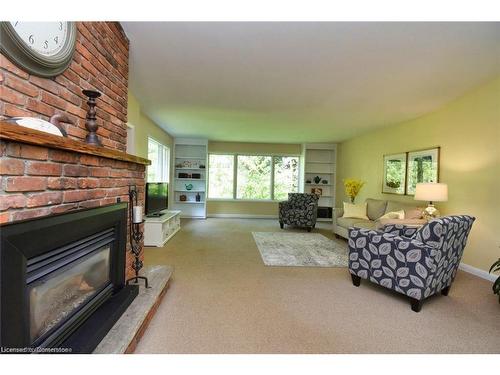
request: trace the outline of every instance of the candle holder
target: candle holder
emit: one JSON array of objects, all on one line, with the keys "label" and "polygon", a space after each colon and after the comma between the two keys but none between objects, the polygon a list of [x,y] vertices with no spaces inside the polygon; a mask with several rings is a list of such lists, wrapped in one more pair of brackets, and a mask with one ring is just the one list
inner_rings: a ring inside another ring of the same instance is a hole
[{"label": "candle holder", "polygon": [[131,251],[134,257],[133,261],[132,266],[135,272],[135,276],[127,280],[126,283],[128,286],[133,280],[134,284],[138,284],[140,280],[145,280],[145,288],[150,288],[149,285],[148,278],[144,276],[140,276],[139,272],[143,267],[143,263],[140,258],[141,248],[141,242],[143,238],[143,234],[140,230],[140,225],[145,221],[141,220],[140,222],[134,222],[134,207],[138,205],[138,194],[136,186],[134,185],[129,187],[129,203],[130,237]]},{"label": "candle holder", "polygon": [[86,137],[86,142],[90,144],[101,146],[102,145],[96,133],[98,128],[96,120],[96,99],[100,97],[101,93],[97,91],[93,90],[82,90],[83,94],[88,97],[87,103],[89,108],[86,117],[85,125],[89,133]]}]

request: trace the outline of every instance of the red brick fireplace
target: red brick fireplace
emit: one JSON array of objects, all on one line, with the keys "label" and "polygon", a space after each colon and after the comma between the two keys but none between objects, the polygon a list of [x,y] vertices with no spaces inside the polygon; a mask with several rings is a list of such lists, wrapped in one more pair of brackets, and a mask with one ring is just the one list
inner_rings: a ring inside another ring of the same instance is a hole
[{"label": "red brick fireplace", "polygon": [[[137,185],[139,193],[139,204],[144,205],[145,167],[149,161],[125,153],[126,137],[128,78],[128,58],[129,42],[118,22],[78,22],[76,50],[69,68],[62,74],[53,78],[42,78],[32,75],[16,66],[0,53],[0,120],[15,116],[37,117],[47,120],[53,115],[59,113],[69,116],[72,123],[63,124],[69,138],[58,137],[0,122],[0,223],[12,222],[85,208],[96,207],[128,200],[129,185]],[[102,93],[97,105],[98,135],[104,147],[89,146],[83,142],[86,135],[85,118],[87,110],[86,99],[81,89],[94,89]],[[132,275],[130,252],[127,252],[127,277]]]}]

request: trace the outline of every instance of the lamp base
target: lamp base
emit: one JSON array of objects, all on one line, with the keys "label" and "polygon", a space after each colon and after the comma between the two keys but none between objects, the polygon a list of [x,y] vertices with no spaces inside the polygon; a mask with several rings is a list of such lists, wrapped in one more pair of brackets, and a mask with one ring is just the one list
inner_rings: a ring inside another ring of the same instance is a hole
[{"label": "lamp base", "polygon": [[423,218],[427,220],[435,219],[436,218],[440,217],[440,212],[435,207],[432,203],[429,203],[428,207],[424,209],[423,214]]}]

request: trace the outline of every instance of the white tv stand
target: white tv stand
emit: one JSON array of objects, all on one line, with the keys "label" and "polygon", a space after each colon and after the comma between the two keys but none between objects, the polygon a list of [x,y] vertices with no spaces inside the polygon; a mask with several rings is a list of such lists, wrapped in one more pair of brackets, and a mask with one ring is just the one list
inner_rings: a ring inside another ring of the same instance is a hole
[{"label": "white tv stand", "polygon": [[145,217],[144,232],[144,246],[152,246],[161,247],[180,230],[180,217],[181,211],[177,210],[166,210],[161,212],[161,216],[155,217]]}]

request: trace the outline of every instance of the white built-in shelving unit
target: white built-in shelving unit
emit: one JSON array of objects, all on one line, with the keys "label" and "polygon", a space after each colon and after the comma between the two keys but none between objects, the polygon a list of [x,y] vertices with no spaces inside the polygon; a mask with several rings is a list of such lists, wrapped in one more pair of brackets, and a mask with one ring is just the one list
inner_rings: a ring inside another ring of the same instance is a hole
[{"label": "white built-in shelving unit", "polygon": [[[333,215],[333,210],[335,205],[336,189],[336,168],[337,148],[337,144],[324,144],[315,143],[311,144],[304,144],[302,150],[302,156],[304,161],[303,166],[303,175],[301,179],[303,182],[303,191],[306,193],[311,193],[313,189],[318,188],[322,190],[318,203],[318,207],[329,208]],[[318,218],[318,221],[327,221],[331,222],[332,218]],[[315,178],[319,177],[320,181],[316,183]]]},{"label": "white built-in shelving unit", "polygon": [[[205,139],[177,138],[174,141],[174,183],[171,192],[173,191],[173,210],[181,210],[181,216],[187,218],[206,218],[207,178],[208,156],[208,141]],[[195,199],[199,195],[199,200]],[[185,196],[185,200],[180,199]]]}]

